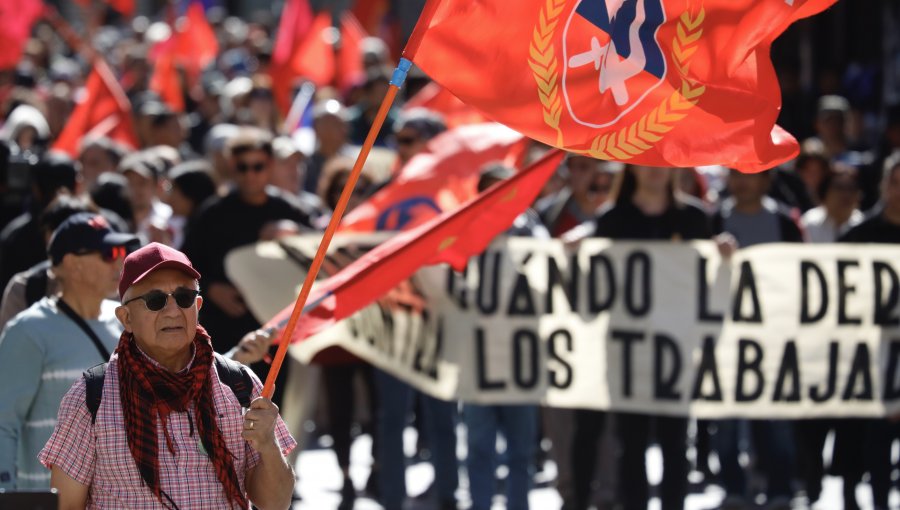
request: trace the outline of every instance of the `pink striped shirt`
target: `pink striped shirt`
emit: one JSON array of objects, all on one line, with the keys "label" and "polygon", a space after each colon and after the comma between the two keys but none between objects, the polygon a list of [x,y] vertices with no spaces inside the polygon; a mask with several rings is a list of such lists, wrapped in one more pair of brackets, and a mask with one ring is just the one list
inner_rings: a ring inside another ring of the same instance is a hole
[{"label": "pink striped shirt", "polygon": [[[56,428],[38,458],[46,467],[57,466],[75,480],[89,487],[87,509],[159,509],[161,503],[144,484],[128,447],[119,393],[117,354],[114,354],[107,368],[103,396],[94,425],[85,403],[85,384],[83,378],[78,379],[62,400]],[[218,510],[232,508],[215,474],[214,467],[203,451],[195,426],[192,434],[187,412],[173,413],[169,416],[168,425],[175,449],[174,457],[167,448],[161,425],[157,422],[161,489],[166,492],[181,510],[192,509]],[[231,389],[219,380],[215,368],[211,367],[214,403],[219,427],[232,454],[241,489],[246,494],[245,478],[248,471],[260,462],[260,456],[241,436],[243,422],[241,406]],[[279,415],[276,425],[276,438],[285,456],[297,445]],[[252,375],[254,386],[252,397],[260,396],[262,386],[257,377]],[[192,418],[196,423],[197,414],[191,410]]]}]

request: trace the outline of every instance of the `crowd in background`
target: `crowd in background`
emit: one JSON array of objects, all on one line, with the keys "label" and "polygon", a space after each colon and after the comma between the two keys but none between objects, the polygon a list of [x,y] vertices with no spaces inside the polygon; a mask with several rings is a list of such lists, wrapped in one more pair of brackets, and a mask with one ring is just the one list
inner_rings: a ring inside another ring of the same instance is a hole
[{"label": "crowd in background", "polygon": [[[392,64],[391,45],[373,36],[364,40],[358,56],[365,73],[351,87],[319,87],[310,106],[312,124],[301,132],[283,122],[269,70],[276,25],[224,16],[218,11],[209,18],[219,42],[220,54],[199,80],[184,88],[185,112],[180,112],[150,90],[151,50],[163,13],[128,20],[112,15],[94,29],[91,42],[107,59],[130,100],[139,147],[127,147],[106,136],[84,136],[75,160],[50,149],[74,106],[91,66],[46,24],[38,24],[17,69],[0,72],[0,290],[0,325],[6,326],[61,288],[46,248],[54,230],[79,211],[101,214],[113,230],[135,234],[141,244],[157,241],[185,251],[200,273],[204,304],[199,317],[219,353],[235,350],[261,326],[224,270],[224,256],[232,249],[262,240],[323,230],[388,86]],[[444,402],[419,393],[394,376],[365,365],[323,367],[322,410],[315,417],[314,438],[329,435],[344,478],[341,508],[351,508],[358,494],[370,493],[387,509],[400,509],[406,496],[402,431],[410,422],[421,430],[418,454],[434,465],[436,476],[430,495],[439,508],[458,508],[461,467],[466,471],[472,508],[489,508],[494,491],[493,474],[499,462],[509,466],[503,487],[509,508],[527,508],[527,492],[548,457],[557,464],[555,483],[567,510],[621,504],[627,509],[645,508],[651,494],[660,497],[663,510],[680,508],[697,479],[723,487],[725,508],[740,508],[759,502],[786,508],[802,493],[810,504],[818,500],[826,472],[844,478],[844,508],[856,508],[855,484],[869,481],[877,508],[887,508],[896,465],[890,451],[898,428],[888,420],[858,419],[790,421],[732,420],[711,422],[636,414],[514,406],[485,407]],[[720,167],[667,169],[638,167],[570,155],[512,234],[544,237],[589,236],[639,240],[713,239],[735,248],[773,242],[900,242],[900,105],[889,105],[876,83],[891,72],[869,64],[819,70],[815,87],[803,89],[788,60],[780,66],[786,99],[782,123],[801,140],[801,155],[784,166],[751,176]],[[439,112],[401,108],[429,80],[416,72],[377,139],[381,159],[366,166],[349,208],[389,182],[392,175],[447,127]],[[373,469],[366,487],[355,487],[349,475],[351,442],[358,433],[373,434]],[[661,446],[665,474],[659,488],[648,487],[644,454],[649,444]],[[13,412],[0,411],[0,434],[18,436],[22,427]],[[515,170],[496,164],[482,170],[482,187],[511,175]],[[467,426],[468,459],[457,459],[456,423]],[[247,359],[263,379],[268,368],[259,355]],[[494,440],[498,430],[505,436],[506,454],[497,457]]]}]

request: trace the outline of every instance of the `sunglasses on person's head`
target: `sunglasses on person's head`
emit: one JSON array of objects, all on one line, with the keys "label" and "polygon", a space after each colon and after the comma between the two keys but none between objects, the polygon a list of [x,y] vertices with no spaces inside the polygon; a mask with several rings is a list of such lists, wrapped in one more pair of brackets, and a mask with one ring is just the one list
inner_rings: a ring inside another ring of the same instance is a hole
[{"label": "sunglasses on person's head", "polygon": [[142,295],[129,299],[122,304],[125,305],[137,300],[143,300],[147,309],[154,312],[162,310],[167,304],[169,296],[172,296],[179,307],[185,309],[189,308],[194,305],[199,294],[199,290],[189,289],[180,287],[171,293],[166,293],[160,290],[153,290]]},{"label": "sunglasses on person's head", "polygon": [[239,162],[236,164],[236,168],[239,173],[245,173],[251,170],[256,173],[258,173],[264,170],[266,165],[264,162],[249,163],[243,162]]}]

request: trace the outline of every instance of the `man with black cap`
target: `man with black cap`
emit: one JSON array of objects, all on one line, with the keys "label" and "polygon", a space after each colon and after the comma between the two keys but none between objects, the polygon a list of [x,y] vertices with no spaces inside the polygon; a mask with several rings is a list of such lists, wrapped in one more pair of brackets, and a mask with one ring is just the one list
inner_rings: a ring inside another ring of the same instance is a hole
[{"label": "man with black cap", "polygon": [[115,318],[116,302],[104,299],[115,291],[127,247],[135,240],[134,236],[113,232],[102,216],[91,213],[78,213],[66,220],[55,230],[47,249],[54,273],[62,291],[60,296],[43,298],[10,321],[0,336],[0,489],[49,488],[50,475],[37,461],[37,455],[53,430],[58,407],[66,391],[85,369],[108,358],[121,329]]},{"label": "man with black cap", "polygon": [[[38,458],[52,471],[51,485],[59,491],[60,508],[140,508],[201,509],[248,508],[250,502],[260,509],[289,507],[294,480],[292,469],[283,457],[297,445],[279,416],[277,407],[267,398],[260,397],[261,383],[243,366],[238,369],[252,378],[252,401],[244,412],[237,391],[221,375],[222,358],[213,353],[210,338],[198,323],[198,310],[203,305],[198,283],[200,275],[182,252],[158,243],[151,243],[126,257],[118,290],[123,303],[115,311],[125,330],[104,372],[100,403],[87,397],[94,394],[86,378],[77,380],[60,404],[58,425]],[[98,376],[94,369],[90,369],[92,381]]]}]

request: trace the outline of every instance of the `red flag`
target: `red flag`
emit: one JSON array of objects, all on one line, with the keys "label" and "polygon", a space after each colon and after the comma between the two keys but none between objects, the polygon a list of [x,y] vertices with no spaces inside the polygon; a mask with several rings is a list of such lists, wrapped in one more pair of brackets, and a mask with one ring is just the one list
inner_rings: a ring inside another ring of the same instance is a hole
[{"label": "red flag", "polygon": [[[309,303],[318,304],[298,325],[291,338],[292,342],[299,341],[321,331],[371,303],[425,265],[448,263],[460,271],[470,257],[479,253],[497,236],[509,228],[515,218],[534,201],[547,179],[555,172],[565,153],[557,150],[510,178],[493,186],[460,208],[445,213],[413,229],[401,233],[380,245],[333,276],[324,281],[313,292]],[[294,306],[289,306],[269,321],[266,327],[284,328]]]},{"label": "red flag", "polygon": [[476,195],[479,170],[486,163],[503,160],[524,139],[521,135],[498,124],[491,123],[459,127],[440,134],[429,142],[425,151],[412,158],[400,171],[391,182],[345,216],[340,227],[341,232],[365,232],[408,229],[444,212],[455,209]]},{"label": "red flag", "polygon": [[184,112],[185,108],[183,90],[180,76],[175,65],[175,58],[171,51],[164,50],[157,57],[149,85],[150,90],[156,92],[160,97],[167,104],[176,112]]},{"label": "red flag", "polygon": [[90,75],[88,76],[81,100],[77,104],[63,130],[53,145],[51,149],[65,152],[75,159],[78,155],[80,142],[86,135],[106,136],[127,146],[138,147],[138,142],[132,123],[130,102],[106,63],[98,58]]},{"label": "red flag", "polygon": [[135,9],[135,4],[134,0],[107,0],[107,3],[115,10],[123,15],[127,17],[133,16]]},{"label": "red flag", "polygon": [[177,63],[183,66],[192,79],[197,79],[203,69],[215,60],[219,51],[218,41],[214,31],[207,21],[205,12],[202,2],[192,1],[188,7],[185,16],[179,21],[174,37],[174,49]]},{"label": "red flag", "polygon": [[[312,20],[307,30],[301,32],[298,27],[294,29],[293,40],[290,44],[290,51],[285,54],[282,49],[281,55],[287,55],[280,58],[274,58],[281,48],[288,47],[287,36],[283,36],[280,28],[272,63],[272,74],[275,99],[282,112],[288,112],[292,100],[291,93],[299,78],[304,78],[314,83],[319,87],[329,84],[334,73],[334,57],[331,43],[325,38],[329,37],[332,24],[331,13],[322,12]],[[303,9],[295,9],[294,15],[301,16]]]},{"label": "red flag", "polygon": [[362,40],[368,35],[354,15],[349,12],[345,12],[342,17],[340,30],[341,38],[341,44],[338,52],[336,66],[336,74],[333,79],[333,83],[341,90],[346,90],[353,86],[361,83],[364,78],[364,72],[361,51]]},{"label": "red flag", "polygon": [[356,0],[351,11],[365,31],[371,34],[380,34],[382,25],[389,11],[389,4],[388,0]]},{"label": "red flag", "polygon": [[9,69],[14,68],[18,65],[25,45],[31,33],[33,25],[43,13],[44,7],[42,0],[0,0],[0,69]]},{"label": "red flag", "polygon": [[303,39],[310,30],[313,23],[313,17],[311,9],[307,0],[288,0],[284,7],[278,29],[272,55],[271,70],[275,100],[282,112],[288,112],[292,101],[291,94],[293,83],[291,68],[291,64],[295,50],[301,44]]},{"label": "red flag", "polygon": [[451,128],[466,124],[484,123],[490,121],[483,114],[471,106],[464,103],[445,88],[433,81],[424,87],[404,104],[403,109],[407,110],[418,107],[422,107],[441,113],[447,126]]},{"label": "red flag", "polygon": [[[339,32],[341,44],[339,51],[335,49],[336,37],[331,13],[325,10],[314,17],[306,30],[300,31],[310,14],[308,5],[303,2],[288,3],[273,50],[272,75],[277,103],[285,115],[289,110],[292,98],[291,91],[299,79],[309,80],[318,87],[333,86],[343,90],[360,81],[363,75],[360,45],[366,34],[352,15],[347,12],[343,15]],[[289,16],[293,16],[296,21],[293,26],[285,24]]]},{"label": "red flag", "polygon": [[565,149],[598,157],[655,166],[687,166],[721,164],[747,171],[759,171],[795,157],[799,149],[796,140],[775,124],[781,105],[780,91],[769,53],[771,42],[794,21],[826,9],[836,0],[580,0],[524,0],[511,4],[505,0],[430,0],[426,10],[435,14],[417,26],[407,50],[414,62],[463,101],[528,136]]},{"label": "red flag", "polygon": [[[134,0],[104,0],[105,3],[121,14],[127,17],[133,16],[135,9],[135,4]],[[77,4],[84,8],[89,7],[93,0],[75,0]]]}]

